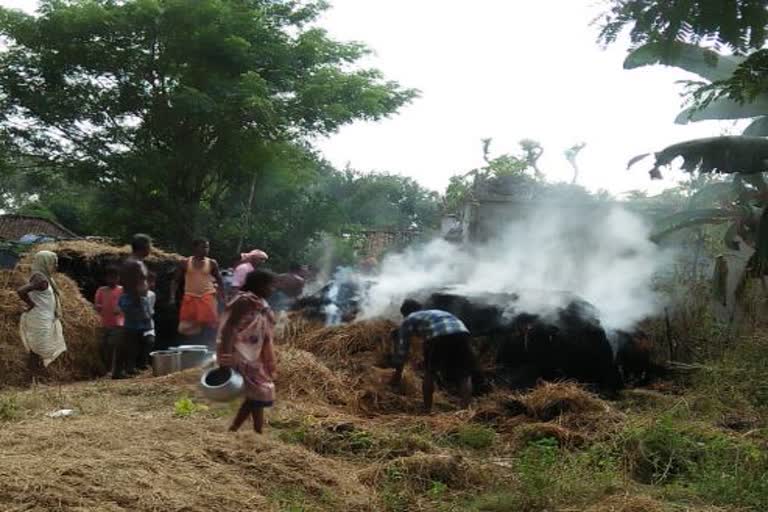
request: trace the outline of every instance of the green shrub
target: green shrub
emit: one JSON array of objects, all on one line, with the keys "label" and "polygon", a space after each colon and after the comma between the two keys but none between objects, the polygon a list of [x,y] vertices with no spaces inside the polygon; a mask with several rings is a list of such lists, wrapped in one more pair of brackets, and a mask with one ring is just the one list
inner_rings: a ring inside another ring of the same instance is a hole
[{"label": "green shrub", "polygon": [[174,403],[174,416],[181,418],[187,418],[197,413],[206,411],[210,408],[203,404],[197,404],[187,397],[183,397]]},{"label": "green shrub", "polygon": [[16,420],[20,417],[20,409],[15,397],[0,397],[0,422],[8,422]]}]

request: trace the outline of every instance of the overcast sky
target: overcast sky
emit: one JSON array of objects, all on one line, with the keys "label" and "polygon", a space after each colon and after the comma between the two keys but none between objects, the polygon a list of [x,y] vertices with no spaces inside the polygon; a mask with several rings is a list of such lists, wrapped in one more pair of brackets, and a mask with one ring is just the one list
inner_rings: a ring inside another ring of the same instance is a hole
[{"label": "overcast sky", "polygon": [[[344,128],[336,135],[318,142],[326,157],[339,167],[348,164],[362,171],[387,171],[413,177],[428,187],[442,191],[451,175],[467,171],[482,164],[481,138],[493,138],[492,153],[515,152],[519,139],[530,138],[540,141],[546,150],[541,165],[551,181],[570,181],[571,169],[562,155],[566,148],[581,141],[588,144],[578,159],[582,172],[579,182],[591,189],[605,188],[617,194],[633,189],[647,189],[654,192],[673,184],[674,173],[667,173],[664,182],[651,183],[642,164],[632,171],[625,171],[627,159],[690,138],[717,135],[732,125],[702,122],[680,127],[672,123],[682,104],[680,80],[694,77],[676,69],[656,67],[630,71],[621,69],[627,46],[622,43],[603,51],[596,42],[597,27],[589,25],[602,8],[597,0],[580,0],[331,0],[333,8],[321,22],[337,39],[365,41],[376,53],[366,63],[380,68],[388,78],[421,90],[421,97],[392,118],[376,123],[357,123]],[[36,0],[0,0],[1,4],[33,11]]]}]

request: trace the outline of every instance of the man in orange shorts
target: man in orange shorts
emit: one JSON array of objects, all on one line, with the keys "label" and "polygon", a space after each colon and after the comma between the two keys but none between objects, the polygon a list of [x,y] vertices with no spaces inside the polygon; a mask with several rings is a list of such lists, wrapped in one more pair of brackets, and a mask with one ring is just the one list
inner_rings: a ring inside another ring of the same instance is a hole
[{"label": "man in orange shorts", "polygon": [[195,239],[192,244],[193,256],[181,261],[176,273],[171,290],[171,302],[175,302],[176,283],[183,277],[184,281],[184,293],[179,314],[179,333],[185,336],[198,336],[206,330],[216,331],[218,323],[218,312],[217,297],[223,299],[224,284],[217,261],[208,257],[210,246],[208,241],[204,239]]}]

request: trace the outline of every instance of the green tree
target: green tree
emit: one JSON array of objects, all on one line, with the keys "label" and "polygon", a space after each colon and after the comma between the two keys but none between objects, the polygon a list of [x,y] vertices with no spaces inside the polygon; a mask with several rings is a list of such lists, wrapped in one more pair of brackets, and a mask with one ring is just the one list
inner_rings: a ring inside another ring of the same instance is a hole
[{"label": "green tree", "polygon": [[601,16],[602,28],[599,38],[606,43],[613,43],[627,26],[631,26],[630,35],[633,45],[679,41],[697,44],[707,42],[728,47],[738,52],[761,47],[766,43],[766,26],[768,26],[768,1],[759,0],[610,0],[611,7]]},{"label": "green tree", "polygon": [[367,174],[348,169],[334,175],[325,183],[324,187],[332,201],[336,204],[341,220],[341,225],[347,228],[354,227],[428,230],[437,226],[439,222],[439,194],[423,187],[411,178],[385,173],[371,173]]},{"label": "green tree", "polygon": [[[0,33],[8,46],[0,55],[0,133],[9,140],[16,157],[29,157],[79,183],[97,190],[108,234],[123,234],[139,228],[181,247],[195,234],[221,229],[222,214],[246,191],[264,175],[295,170],[292,153],[300,155],[311,136],[327,134],[356,119],[375,120],[390,115],[417,94],[383,78],[377,70],[356,68],[355,63],[369,52],[362,44],[336,42],[314,24],[327,5],[322,1],[258,0],[71,0],[42,0],[37,17],[0,8]],[[304,178],[311,180],[311,172],[302,164]]]}]

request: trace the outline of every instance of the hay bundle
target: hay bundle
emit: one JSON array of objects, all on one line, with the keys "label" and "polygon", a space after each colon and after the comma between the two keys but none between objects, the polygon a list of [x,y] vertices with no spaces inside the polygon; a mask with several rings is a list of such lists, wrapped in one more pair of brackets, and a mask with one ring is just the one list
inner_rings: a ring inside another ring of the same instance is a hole
[{"label": "hay bundle", "polygon": [[373,320],[371,321],[363,321],[345,325],[328,327],[318,330],[311,331],[293,340],[292,344],[298,348],[312,353],[325,359],[340,362],[346,361],[350,356],[364,352],[383,352],[388,350],[391,331],[395,328],[395,324],[387,320]]},{"label": "hay bundle", "polygon": [[481,470],[459,456],[418,453],[412,456],[397,458],[382,464],[375,464],[363,470],[359,474],[360,481],[370,486],[379,487],[389,475],[397,474],[408,487],[414,492],[427,492],[437,481],[455,489],[466,488],[483,480]]},{"label": "hay bundle", "polygon": [[[60,256],[93,259],[105,256],[125,257],[131,253],[131,249],[129,245],[119,246],[94,240],[68,240],[41,244],[34,247],[35,251],[40,251],[45,250],[55,252]],[[147,260],[149,262],[154,262],[172,259],[179,260],[180,256],[173,253],[169,253],[155,247],[154,246],[151,253]],[[22,259],[22,263],[31,263],[32,252]]]},{"label": "hay bundle", "polygon": [[295,312],[291,312],[280,316],[275,327],[275,339],[278,344],[290,344],[295,345],[297,340],[303,337],[309,336],[309,334],[324,328],[324,324],[315,320],[306,318],[305,316]]},{"label": "hay bundle", "polygon": [[276,384],[279,393],[293,399],[303,397],[311,397],[335,405],[345,405],[351,401],[350,389],[339,374],[333,372],[311,353],[293,348],[283,346],[277,352],[277,358],[278,376]]},{"label": "hay bundle", "polygon": [[607,404],[598,397],[574,382],[557,382],[555,383],[542,383],[530,392],[519,397],[519,401],[525,406],[528,415],[542,421],[551,421],[566,413],[585,413],[604,412],[609,410]]},{"label": "hay bundle", "polygon": [[[68,350],[46,369],[45,375],[54,381],[63,382],[87,379],[103,375],[105,371],[99,355],[99,319],[91,304],[83,298],[75,282],[65,275],[57,274],[56,279],[61,292],[62,320],[64,335]],[[21,386],[30,383],[31,376],[27,368],[27,353],[21,341],[19,330],[20,318],[26,307],[14,291],[28,280],[28,274],[17,271],[0,271],[0,372],[3,376],[0,386]]]}]

